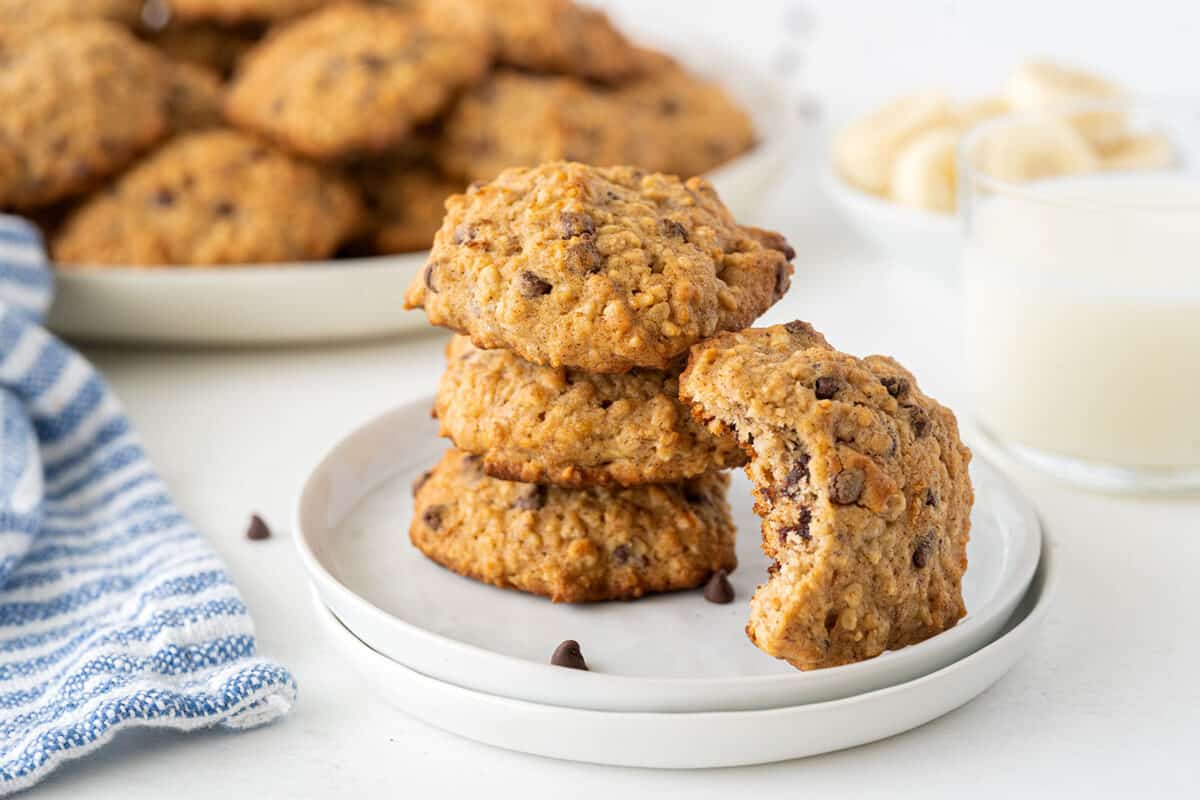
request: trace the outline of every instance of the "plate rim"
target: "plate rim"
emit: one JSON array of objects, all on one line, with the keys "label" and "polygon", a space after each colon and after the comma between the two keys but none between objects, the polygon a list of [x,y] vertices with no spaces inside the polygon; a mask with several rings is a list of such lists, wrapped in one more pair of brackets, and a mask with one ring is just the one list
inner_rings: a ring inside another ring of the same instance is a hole
[{"label": "plate rim", "polygon": [[[428,676],[374,649],[356,636],[326,604],[313,586],[311,600],[327,634],[340,640],[338,646],[356,650],[356,658],[372,661],[371,670],[388,670],[421,688],[458,695],[464,703],[482,704],[496,713],[518,714],[538,722],[564,720],[577,729],[598,729],[601,724],[625,723],[635,727],[652,725],[682,725],[693,731],[695,723],[800,723],[801,719],[839,713],[853,713],[853,708],[885,701],[903,701],[906,696],[917,695],[937,684],[981,670],[1000,659],[1004,662],[996,674],[976,683],[962,696],[927,713],[924,707],[914,718],[864,736],[855,734],[831,747],[751,758],[740,756],[717,758],[666,756],[656,752],[653,758],[631,758],[597,753],[573,754],[502,740],[485,720],[486,735],[465,732],[464,724],[446,725],[404,703],[385,698],[409,716],[445,732],[494,747],[562,760],[622,766],[668,769],[715,768],[779,762],[850,748],[908,732],[971,702],[1011,671],[1033,648],[1059,592],[1061,577],[1053,539],[1044,531],[1044,546],[1033,581],[1021,598],[1022,603],[1036,591],[1036,597],[1020,619],[1013,622],[984,646],[937,670],[903,682],[848,697],[819,702],[760,709],[682,712],[612,711],[556,706],[483,692]],[[708,724],[699,730],[726,729]],[[350,667],[362,673],[357,662]],[[460,714],[451,719],[469,718]]]},{"label": "plate rim", "polygon": [[[368,438],[374,428],[386,428],[391,418],[429,407],[433,397],[421,397],[392,407],[355,426],[326,449],[305,476],[293,507],[292,524],[294,543],[309,579],[330,606],[330,594],[359,613],[387,626],[399,628],[404,635],[412,636],[455,656],[489,660],[510,669],[533,669],[532,678],[554,675],[556,679],[571,679],[554,666],[495,651],[432,631],[380,608],[342,582],[324,566],[311,544],[304,520],[306,503],[320,475],[343,449],[359,438]],[[699,693],[732,683],[766,692],[777,684],[787,685],[802,680],[809,686],[849,679],[858,674],[873,671],[880,662],[875,658],[853,664],[812,671],[796,671],[783,674],[734,677],[658,677],[589,672],[589,681],[600,675],[619,692],[623,686],[649,689],[684,686],[690,692]],[[1045,528],[1033,504],[1004,473],[987,459],[976,457],[1025,508],[1033,522],[1032,558],[1008,585],[1001,587],[990,605],[1000,608],[1019,601],[1027,591],[1046,550]],[[927,651],[919,649],[925,644],[938,639],[943,646],[949,646],[948,636],[957,641],[970,636],[979,625],[969,627],[970,617],[951,629],[920,643],[888,653],[890,659],[903,658],[905,663],[918,661]]]}]

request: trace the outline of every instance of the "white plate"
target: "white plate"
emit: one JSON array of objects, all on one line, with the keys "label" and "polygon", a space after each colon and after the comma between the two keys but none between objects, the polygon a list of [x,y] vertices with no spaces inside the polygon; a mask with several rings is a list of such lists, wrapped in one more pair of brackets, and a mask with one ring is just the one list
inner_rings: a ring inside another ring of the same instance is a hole
[{"label": "white plate", "polygon": [[1050,606],[1056,580],[1051,552],[1046,548],[1032,586],[1002,636],[955,663],[918,679],[847,699],[767,710],[695,713],[631,713],[592,711],[535,704],[464,689],[420,674],[368,648],[323,608],[319,609],[326,639],[333,643],[339,655],[386,701],[431,725],[486,744],[543,756],[610,765],[664,768],[726,767],[773,762],[819,754],[872,742],[918,727],[968,702],[996,682],[1031,648]]},{"label": "white plate", "polygon": [[[803,673],[762,654],[745,638],[746,602],[766,573],[767,559],[759,550],[759,522],[751,511],[750,488],[739,470],[729,494],[739,532],[739,569],[731,576],[740,602],[718,607],[704,601],[699,591],[649,597],[632,603],[557,606],[541,598],[487,586],[456,575],[430,562],[409,543],[407,531],[412,511],[410,484],[446,447],[428,416],[431,400],[399,407],[352,433],[333,449],[306,480],[296,511],[295,532],[302,559],[322,599],[353,632],[376,650],[426,675],[478,691],[540,703],[612,711],[717,711],[767,708],[841,698],[906,681],[948,665],[990,641],[1011,614],[1032,577],[1041,547],[1040,527],[1032,508],[996,470],[977,461],[973,468],[977,497],[964,593],[970,614],[953,629],[924,642],[856,665]],[[546,662],[555,645],[566,638],[580,640],[592,674],[552,667]]]},{"label": "white plate", "polygon": [[[56,270],[57,294],[47,322],[55,332],[80,340],[198,345],[241,345],[360,339],[395,334],[428,326],[423,313],[402,311],[403,290],[424,264],[426,252],[395,256],[273,265],[234,265],[216,268],[60,268]],[[757,148],[708,175],[737,219],[753,224],[760,196],[778,173],[792,146],[796,120],[789,98],[781,85],[729,56],[700,65],[696,69],[719,77],[752,115],[761,138]]]}]

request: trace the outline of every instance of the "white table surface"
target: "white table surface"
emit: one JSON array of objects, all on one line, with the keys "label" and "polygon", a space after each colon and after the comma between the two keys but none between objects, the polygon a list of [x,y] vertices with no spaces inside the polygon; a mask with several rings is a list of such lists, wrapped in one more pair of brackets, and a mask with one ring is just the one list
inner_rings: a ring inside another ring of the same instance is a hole
[{"label": "white table surface", "polygon": [[[288,529],[293,499],[309,467],[338,436],[394,404],[432,392],[440,370],[442,337],[430,336],[346,347],[218,352],[87,350],[114,384],[181,507],[223,554],[256,619],[261,650],[291,667],[300,682],[300,702],[283,721],[245,734],[126,732],[91,758],[64,766],[33,792],[48,798],[373,797],[569,795],[580,798],[661,795],[696,797],[841,796],[1003,797],[1066,794],[1073,796],[1195,796],[1200,786],[1200,623],[1200,498],[1118,499],[1066,489],[1010,465],[1013,476],[1031,494],[1056,542],[1062,581],[1056,605],[1034,653],[977,701],[916,731],[875,744],[817,758],[752,768],[674,772],[595,767],[520,755],[455,738],[380,704],[328,653]],[[796,172],[783,178],[759,224],[783,230],[797,247],[798,274],[790,294],[766,320],[809,319],[843,350],[892,353],[917,373],[927,391],[962,412],[955,297],[942,283],[869,254],[854,242],[812,186],[812,139],[798,145]],[[877,43],[881,74],[929,81],[929,52],[908,58],[915,45],[901,34],[933,25],[929,46],[962,57],[963,43],[938,41],[964,31],[1007,30],[1004,48],[984,36],[976,48],[983,65],[1008,64],[1018,54],[1047,48],[1042,28],[1021,39],[1022,26],[996,11],[969,16],[954,3],[875,4],[858,1],[835,12],[823,5],[791,12],[778,3],[729,3],[716,23],[716,4],[698,4],[708,24],[735,36],[774,14],[788,14],[800,36],[811,37],[811,88],[835,106],[845,93],[872,96],[863,49],[846,52],[865,16],[875,20],[860,39]],[[1058,10],[1046,18],[1078,52],[1100,52],[1120,19],[1101,16],[1080,40],[1064,37],[1071,15]],[[251,511],[262,512],[277,532],[270,541],[251,543],[242,536]],[[1148,56],[1154,66],[1196,29],[1162,26],[1162,51]],[[680,9],[675,3],[653,4],[664,20]],[[1161,80],[1143,62],[1139,80]]]}]

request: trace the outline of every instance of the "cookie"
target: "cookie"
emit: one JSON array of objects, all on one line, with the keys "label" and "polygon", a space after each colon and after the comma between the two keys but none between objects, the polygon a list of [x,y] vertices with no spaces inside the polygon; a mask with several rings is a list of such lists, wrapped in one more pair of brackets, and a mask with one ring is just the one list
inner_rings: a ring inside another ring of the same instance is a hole
[{"label": "cookie", "polygon": [[[251,21],[262,22],[274,22],[301,15],[330,4],[328,0],[169,0],[170,12],[173,18],[185,21],[213,21],[225,24],[233,24]],[[343,4],[354,0],[342,0]]]},{"label": "cookie", "polygon": [[463,182],[443,175],[431,166],[402,157],[372,161],[356,165],[350,172],[361,191],[367,211],[367,236],[370,241],[370,251],[380,254],[404,253],[429,249],[445,212],[444,205],[446,198],[463,188]]},{"label": "cookie", "polygon": [[627,167],[601,168],[559,161],[534,168],[507,170],[491,183],[474,187],[447,200],[447,213],[424,270],[409,287],[405,299],[407,308],[423,307],[431,322],[468,334],[479,348],[508,348],[529,362],[617,374],[638,367],[665,369],[692,344],[719,331],[744,328],[780,298],[790,284],[792,251],[783,240],[738,225],[706,180],[682,180]]},{"label": "cookie", "polygon": [[467,181],[489,181],[508,167],[537,165],[558,160],[575,161],[601,167],[628,164],[667,163],[665,141],[641,135],[612,94],[572,78],[537,76],[501,69],[458,100],[443,124],[444,133],[436,149],[436,158],[447,173],[463,176]]},{"label": "cookie", "polygon": [[625,110],[619,117],[629,121],[643,141],[664,142],[670,145],[646,149],[638,163],[645,168],[687,177],[706,173],[753,148],[756,138],[752,120],[718,84],[694,76],[667,61],[663,63],[651,73],[616,92],[615,99]]},{"label": "cookie", "polygon": [[130,27],[137,24],[144,0],[0,0],[0,47],[13,46],[34,40],[38,35],[59,24],[92,20],[104,20]]},{"label": "cookie", "polygon": [[725,497],[729,476],[715,472],[684,483],[623,489],[595,488],[576,490],[505,481],[485,476],[478,459],[452,449],[414,490],[414,515],[410,529],[411,542],[430,559],[461,575],[499,587],[515,589],[570,603],[637,598],[645,594],[692,588],[703,584],[714,572],[736,567],[735,530]]},{"label": "cookie", "polygon": [[147,34],[147,40],[174,61],[185,62],[213,70],[223,78],[228,78],[233,72],[241,57],[253,47],[264,35],[264,27],[253,23],[234,26],[225,26],[202,22],[192,23],[171,22],[161,29]]},{"label": "cookie", "polygon": [[166,110],[171,131],[176,134],[209,129],[221,126],[223,121],[222,109],[224,89],[218,75],[211,70],[188,63],[174,63],[169,66],[168,88],[166,102]]},{"label": "cookie", "polygon": [[317,158],[331,158],[382,152],[402,141],[415,125],[436,116],[460,88],[482,77],[489,61],[486,47],[479,41],[434,33],[413,15],[395,7],[336,4],[281,27],[243,57],[229,94],[226,112],[238,126],[255,131],[299,153]]},{"label": "cookie", "polygon": [[954,414],[921,392],[914,377],[890,357],[872,356],[860,359],[835,350],[809,324],[799,323],[721,334],[694,347],[680,382],[682,396],[692,403],[698,416],[739,441],[751,456],[747,472],[755,486],[756,510],[763,518],[763,551],[774,560],[770,577],[753,596],[747,634],[761,650],[805,670],[851,663],[921,641],[953,626],[965,613],[962,592],[973,492],[968,470],[971,453],[960,441]]},{"label": "cookie", "polygon": [[81,22],[55,26],[8,55],[0,76],[0,208],[28,209],[46,205],[89,188],[124,166],[168,132],[165,104],[167,88],[166,71],[159,55],[118,26],[105,22]]},{"label": "cookie", "polygon": [[708,433],[678,399],[678,371],[635,370],[622,375],[600,375],[575,370],[534,365],[505,350],[479,350],[465,337],[455,336],[447,348],[448,366],[440,382],[435,408],[442,432],[460,449],[482,456],[483,470],[492,477],[573,487],[616,484],[627,486],[680,481],[723,468],[742,465],[746,459],[736,443]]},{"label": "cookie", "polygon": [[87,265],[205,265],[301,261],[326,257],[357,227],[362,209],[353,188],[246,134],[221,129],[179,136],[124,175],[108,190],[88,200],[72,214],[51,244],[56,262]]},{"label": "cookie", "polygon": [[426,15],[434,26],[444,30],[481,31],[492,39],[498,62],[525,70],[575,76],[595,81],[617,82],[635,75],[642,65],[637,49],[615,28],[603,12],[566,0],[426,0]]}]

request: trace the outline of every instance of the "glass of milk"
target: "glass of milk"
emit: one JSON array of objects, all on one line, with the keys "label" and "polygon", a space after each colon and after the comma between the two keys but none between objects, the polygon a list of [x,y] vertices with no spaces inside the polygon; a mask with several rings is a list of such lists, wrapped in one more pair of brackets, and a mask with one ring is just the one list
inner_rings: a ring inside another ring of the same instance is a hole
[{"label": "glass of milk", "polygon": [[[966,372],[977,424],[985,435],[1018,458],[1069,481],[1097,489],[1138,491],[1187,490],[1200,487],[1200,171],[1200,108],[1112,103],[1056,113],[1054,121],[1088,134],[1093,160],[1060,127],[1044,142],[1029,128],[1047,117],[1006,117],[984,124],[965,137],[960,154],[959,173],[965,234],[963,281]],[[1106,153],[1134,154],[1129,158],[1108,157]]]}]

